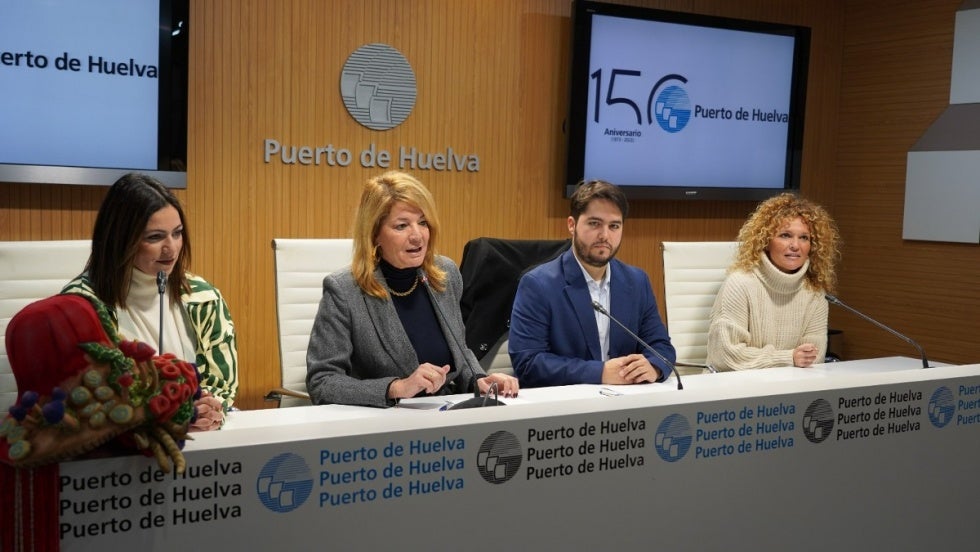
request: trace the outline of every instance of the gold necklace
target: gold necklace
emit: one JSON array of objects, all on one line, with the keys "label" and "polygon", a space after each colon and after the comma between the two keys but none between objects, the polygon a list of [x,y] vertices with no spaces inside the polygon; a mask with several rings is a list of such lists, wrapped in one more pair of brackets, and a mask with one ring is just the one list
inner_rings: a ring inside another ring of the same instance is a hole
[{"label": "gold necklace", "polygon": [[419,282],[419,278],[417,276],[413,284],[407,291],[403,292],[397,292],[392,289],[386,285],[389,292],[393,295],[399,297],[405,297],[409,295],[414,292]]}]

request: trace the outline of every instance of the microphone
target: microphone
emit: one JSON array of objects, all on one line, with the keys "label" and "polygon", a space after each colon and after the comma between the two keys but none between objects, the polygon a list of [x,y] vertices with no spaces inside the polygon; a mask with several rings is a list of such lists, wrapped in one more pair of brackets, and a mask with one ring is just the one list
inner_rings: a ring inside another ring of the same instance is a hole
[{"label": "microphone", "polygon": [[163,354],[164,312],[164,297],[166,289],[167,275],[165,271],[158,271],[156,278],[160,301],[159,335],[158,344],[158,354]]},{"label": "microphone", "polygon": [[923,368],[930,368],[927,358],[922,347],[915,341],[909,337],[889,327],[846,304],[835,296],[830,294],[825,294],[826,300],[830,303],[841,307],[857,315],[865,320],[886,331],[914,346],[918,351],[922,361]]},{"label": "microphone", "polygon": [[678,390],[683,390],[683,387],[680,375],[676,368],[674,363],[669,360],[628,328],[615,317],[610,314],[599,302],[593,300],[592,306],[596,311],[604,315],[621,327],[624,331],[639,343],[646,349],[652,353],[669,367],[676,377]]},{"label": "microphone", "polygon": [[[448,319],[439,304],[435,297],[426,274],[422,268],[417,268],[417,274],[419,279],[426,289],[429,295],[431,303],[444,323],[451,338],[459,349],[463,357],[464,362],[469,363],[469,359],[465,355],[466,349],[453,331]],[[496,384],[494,383],[485,398],[480,395],[479,387],[477,384],[474,393],[474,397],[455,404],[447,409],[449,410],[489,406],[502,406],[506,404],[498,400],[496,393]],[[491,390],[494,391],[494,399],[489,399]],[[471,370],[475,374],[480,372],[469,366]]]}]

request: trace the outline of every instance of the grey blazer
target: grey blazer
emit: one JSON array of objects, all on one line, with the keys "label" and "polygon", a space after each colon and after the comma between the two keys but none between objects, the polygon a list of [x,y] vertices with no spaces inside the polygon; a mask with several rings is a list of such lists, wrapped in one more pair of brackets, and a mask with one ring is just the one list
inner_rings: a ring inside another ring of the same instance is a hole
[{"label": "grey blazer", "polygon": [[[394,405],[396,401],[387,399],[387,390],[392,380],[408,376],[418,368],[419,361],[391,300],[372,297],[362,292],[349,268],[329,275],[323,280],[323,294],[314,323],[307,353],[307,389],[314,404],[344,404],[382,407]],[[435,312],[453,356],[455,369],[447,377],[447,387],[451,381],[459,393],[474,391],[477,379],[486,375],[472,352],[465,347],[465,331],[459,303],[463,287],[460,271],[450,259],[438,255],[435,263],[447,273],[447,287],[443,293],[431,293],[429,298],[439,305]],[[384,279],[379,268],[374,275],[380,280]],[[419,292],[428,293],[429,289],[420,285]],[[450,319],[444,321],[442,313]]]}]

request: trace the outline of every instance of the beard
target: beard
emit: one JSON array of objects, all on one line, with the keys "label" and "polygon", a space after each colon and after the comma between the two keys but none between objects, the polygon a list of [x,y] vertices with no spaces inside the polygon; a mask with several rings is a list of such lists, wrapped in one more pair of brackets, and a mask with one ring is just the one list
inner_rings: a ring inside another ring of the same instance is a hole
[{"label": "beard", "polygon": [[606,266],[618,253],[619,247],[612,248],[608,257],[603,257],[597,256],[591,253],[591,245],[580,240],[576,231],[573,235],[573,245],[577,257],[583,263],[598,268]]}]

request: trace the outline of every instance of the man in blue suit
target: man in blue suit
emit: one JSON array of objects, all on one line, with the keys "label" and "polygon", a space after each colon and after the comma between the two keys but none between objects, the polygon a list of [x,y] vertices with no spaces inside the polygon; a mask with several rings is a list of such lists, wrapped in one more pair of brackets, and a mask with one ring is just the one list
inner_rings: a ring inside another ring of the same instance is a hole
[{"label": "man in blue suit", "polygon": [[621,243],[624,221],[628,212],[628,202],[619,188],[607,182],[596,180],[582,183],[573,194],[567,224],[574,246],[559,257],[535,268],[521,278],[513,305],[508,346],[513,366],[523,388],[584,383],[600,384],[632,384],[664,381],[670,375],[671,367],[645,348],[614,322],[593,308],[593,300],[673,363],[676,355],[665,327],[661,321],[649,279],[644,271],[614,259]]}]

